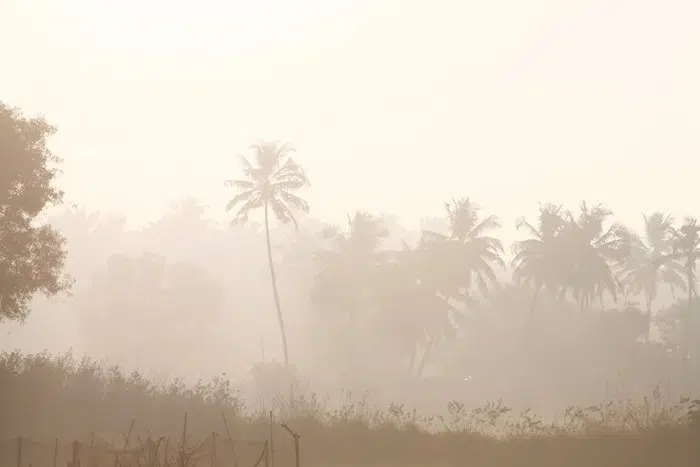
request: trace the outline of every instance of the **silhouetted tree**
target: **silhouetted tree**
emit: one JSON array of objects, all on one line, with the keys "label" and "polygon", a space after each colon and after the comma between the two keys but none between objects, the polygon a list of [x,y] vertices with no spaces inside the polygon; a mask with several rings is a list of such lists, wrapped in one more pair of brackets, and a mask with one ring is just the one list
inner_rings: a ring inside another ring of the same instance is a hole
[{"label": "silhouetted tree", "polygon": [[[348,339],[347,357],[352,365],[356,361],[355,355],[357,348],[354,343],[357,336],[354,332],[359,323],[368,324],[377,306],[375,295],[380,266],[387,256],[387,251],[379,248],[389,235],[381,217],[358,211],[352,217],[348,215],[346,232],[336,227],[327,228],[322,234],[328,243],[327,247],[316,252],[314,260],[317,271],[312,292],[313,307],[327,315],[332,311],[329,318],[340,317],[343,321],[344,337]],[[370,336],[364,335],[363,338],[366,342]]]},{"label": "silhouetted tree", "polygon": [[647,340],[649,340],[652,320],[652,306],[657,297],[660,284],[667,284],[673,292],[676,288],[686,290],[683,267],[672,254],[674,238],[673,217],[656,212],[649,216],[644,215],[644,238],[636,234],[631,235],[631,250],[624,274],[621,279],[626,288],[627,293],[632,295],[643,294],[647,319]]},{"label": "silhouetted tree", "polygon": [[236,209],[234,222],[246,221],[251,211],[262,208],[264,212],[264,221],[270,273],[274,299],[281,336],[285,366],[289,363],[287,340],[281,308],[271,248],[269,218],[270,209],[277,219],[284,223],[292,222],[296,227],[297,223],[292,209],[303,212],[309,212],[309,206],[307,202],[293,193],[301,188],[309,186],[309,182],[301,166],[294,161],[290,155],[293,150],[289,145],[276,142],[265,142],[253,146],[255,165],[244,156],[240,156],[245,179],[226,180],[226,184],[238,192],[226,205],[227,212]]},{"label": "silhouetted tree", "polygon": [[550,294],[555,295],[561,286],[561,273],[563,266],[561,262],[561,240],[559,236],[564,229],[566,223],[562,215],[562,207],[551,204],[540,206],[537,225],[533,226],[524,218],[519,219],[515,226],[519,230],[524,228],[532,238],[516,242],[513,246],[514,257],[512,261],[513,271],[513,279],[517,284],[530,283],[534,289],[530,307],[530,312],[534,311],[539,294],[544,287]]},{"label": "silhouetted tree", "polygon": [[415,371],[415,378],[420,378],[426,363],[434,347],[439,341],[456,337],[456,324],[462,313],[451,305],[448,298],[438,293],[430,275],[429,269],[424,268],[425,250],[418,248],[412,249],[405,243],[403,248],[392,253],[387,261],[382,263],[375,287],[377,299],[382,316],[381,322],[390,337],[402,347],[404,353],[409,355],[409,371]]},{"label": "silhouetted tree", "polygon": [[380,245],[389,236],[381,217],[358,211],[351,218],[348,214],[348,226],[345,232],[333,227],[327,229],[321,234],[330,242],[328,247],[315,252],[315,261],[317,272],[312,293],[317,308],[334,308],[346,315],[351,325],[356,313],[363,308],[367,308],[371,302],[373,279],[377,277],[378,267],[386,257],[379,250]]},{"label": "silhouetted tree", "polygon": [[0,320],[24,320],[30,312],[28,305],[32,297],[38,292],[50,296],[69,290],[71,282],[63,272],[65,256],[65,239],[49,225],[40,225],[37,217],[48,207],[61,203],[64,193],[54,186],[54,179],[58,171],[55,166],[62,161],[47,148],[46,141],[56,130],[42,118],[27,118],[17,108],[11,108],[0,101]]},{"label": "silhouetted tree", "polygon": [[166,369],[170,364],[177,362],[178,367],[191,371],[202,365],[204,360],[198,359],[211,349],[211,337],[217,328],[223,304],[223,292],[217,281],[201,268],[187,263],[169,263],[164,256],[152,253],[145,253],[137,257],[112,255],[105,266],[94,275],[90,289],[77,296],[76,307],[81,316],[84,337],[95,352],[104,351],[111,355],[123,358],[131,365],[136,365],[142,356],[150,354],[151,361],[157,361],[159,368]]},{"label": "silhouetted tree", "polygon": [[[694,318],[693,313],[693,307],[694,299],[697,295],[695,289],[697,280],[696,276],[696,272],[697,263],[700,258],[700,226],[696,218],[687,218],[682,226],[674,232],[674,243],[672,256],[679,259],[683,262],[686,276],[688,299],[685,321],[692,322]],[[693,342],[696,337],[692,334],[693,326],[689,325],[683,328],[690,334],[686,336],[685,343]],[[686,349],[686,354],[690,351]]]},{"label": "silhouetted tree", "polygon": [[695,294],[696,277],[695,272],[700,255],[700,227],[696,218],[687,218],[682,226],[678,229],[674,231],[673,250],[672,256],[673,256],[683,261],[686,277],[687,284],[688,302],[690,304]]},{"label": "silhouetted tree", "polygon": [[481,219],[481,207],[473,202],[467,197],[445,204],[445,208],[448,225],[448,233],[443,233],[427,230],[423,232],[422,248],[429,250],[434,256],[435,264],[432,273],[442,277],[447,288],[440,291],[466,302],[471,300],[472,287],[475,286],[482,296],[487,296],[490,288],[498,280],[493,266],[505,267],[502,255],[504,251],[501,241],[494,237],[486,235],[489,231],[501,227],[498,218],[493,214]]},{"label": "silhouetted tree", "polygon": [[615,270],[621,268],[629,256],[630,246],[630,238],[628,230],[619,223],[613,222],[606,229],[605,224],[613,213],[601,205],[597,205],[591,208],[583,201],[580,206],[580,212],[577,217],[570,211],[565,214],[566,224],[562,233],[561,260],[566,267],[562,276],[564,283],[562,294],[571,291],[581,310],[589,308],[597,297],[602,304],[604,292],[609,292],[615,301],[621,285]]}]

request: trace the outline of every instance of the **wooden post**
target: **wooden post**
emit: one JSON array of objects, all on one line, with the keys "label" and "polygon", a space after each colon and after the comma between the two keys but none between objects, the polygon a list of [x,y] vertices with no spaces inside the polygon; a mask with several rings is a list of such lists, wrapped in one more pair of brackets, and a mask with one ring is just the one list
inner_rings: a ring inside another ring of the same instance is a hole
[{"label": "wooden post", "polygon": [[57,467],[58,458],[59,442],[58,438],[55,438],[54,449],[53,463],[53,467]]},{"label": "wooden post", "polygon": [[283,423],[281,425],[293,438],[295,454],[295,467],[300,467],[300,460],[299,441],[300,435],[291,430],[287,425]]},{"label": "wooden post", "polygon": [[269,463],[270,463],[268,467],[274,467],[274,451],[273,428],[273,412],[271,409],[269,412],[269,431],[270,429],[269,436]]},{"label": "wooden post", "polygon": [[166,439],[165,444],[163,458],[163,465],[164,467],[168,467],[169,465],[169,460],[168,453],[170,441],[170,437],[169,435]]},{"label": "wooden post", "polygon": [[212,445],[211,454],[210,465],[211,467],[215,467],[216,465],[216,433],[212,431]]},{"label": "wooden post", "polygon": [[229,440],[231,447],[233,459],[233,467],[238,467],[235,447],[235,443],[234,443],[224,411],[222,409],[221,413],[224,424]]},{"label": "wooden post", "polygon": [[73,442],[72,453],[72,461],[71,463],[72,467],[80,467],[80,444],[77,440]]},{"label": "wooden post", "polygon": [[186,411],[184,415],[184,420],[183,427],[181,443],[180,447],[181,451],[185,452],[184,451],[186,443],[187,431],[187,427],[188,415]]},{"label": "wooden post", "polygon": [[23,461],[23,439],[20,435],[17,440],[17,455],[16,457],[17,467],[22,467]]},{"label": "wooden post", "polygon": [[88,452],[88,460],[87,467],[93,467],[93,454],[94,436],[94,432],[91,432],[90,435],[89,447]]}]

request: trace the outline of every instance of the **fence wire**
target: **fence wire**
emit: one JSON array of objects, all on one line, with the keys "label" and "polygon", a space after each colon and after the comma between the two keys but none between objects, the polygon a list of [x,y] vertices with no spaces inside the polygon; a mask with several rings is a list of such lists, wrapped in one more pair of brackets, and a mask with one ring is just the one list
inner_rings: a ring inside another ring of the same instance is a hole
[{"label": "fence wire", "polygon": [[188,437],[188,442],[184,444],[179,440],[164,437],[158,438],[137,439],[125,442],[120,446],[107,441],[95,433],[87,439],[75,440],[69,443],[56,439],[52,442],[40,441],[22,437],[10,439],[0,439],[0,467],[259,467],[263,465],[269,467],[267,460],[269,456],[267,440],[230,439],[217,433],[213,433],[198,442],[192,442]]}]

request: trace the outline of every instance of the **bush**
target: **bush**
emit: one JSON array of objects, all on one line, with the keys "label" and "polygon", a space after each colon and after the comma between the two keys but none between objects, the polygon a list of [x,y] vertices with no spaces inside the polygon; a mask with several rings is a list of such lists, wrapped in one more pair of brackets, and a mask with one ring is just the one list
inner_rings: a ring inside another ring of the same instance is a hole
[{"label": "bush", "polygon": [[[322,398],[315,396],[282,397],[275,400],[273,417],[278,421],[284,421],[301,436],[303,466],[356,465],[514,465],[631,466],[660,465],[669,461],[676,465],[698,465],[693,437],[699,441],[697,428],[700,402],[683,399],[670,405],[657,390],[638,404],[614,401],[585,408],[570,408],[556,423],[547,423],[528,410],[516,414],[501,401],[492,402],[476,410],[468,410],[458,401],[451,401],[445,414],[427,417],[396,403],[381,411],[371,408],[364,398],[354,399],[350,393],[341,407],[332,407]],[[156,383],[137,373],[126,375],[117,367],[107,367],[86,359],[77,361],[70,355],[4,353],[0,358],[1,413],[0,440],[8,440],[20,436],[41,443],[48,449],[56,436],[65,444],[75,439],[96,446],[96,440],[105,445],[125,442],[124,437],[133,422],[133,432],[128,437],[141,446],[165,441],[176,448],[183,435],[183,420],[187,413],[186,446],[206,449],[214,431],[227,442],[223,414],[236,440],[261,441],[268,439],[270,431],[268,410],[250,410],[232,385],[224,376],[188,387],[179,380]],[[293,465],[292,438],[275,423],[275,466]],[[238,453],[241,467],[252,466],[260,453],[259,445],[242,443]],[[223,441],[217,441],[217,463],[230,463],[230,451]],[[1,460],[13,456],[16,448],[0,443]]]}]

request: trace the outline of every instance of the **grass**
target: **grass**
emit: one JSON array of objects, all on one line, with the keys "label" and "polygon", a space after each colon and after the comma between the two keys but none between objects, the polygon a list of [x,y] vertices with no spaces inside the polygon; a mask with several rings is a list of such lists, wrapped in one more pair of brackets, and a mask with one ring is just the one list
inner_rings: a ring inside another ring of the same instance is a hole
[{"label": "grass", "polygon": [[[333,408],[324,399],[315,396],[277,399],[274,404],[275,418],[286,423],[301,436],[302,466],[382,466],[405,465],[426,466],[449,465],[489,466],[617,466],[700,465],[700,401],[683,400],[667,401],[657,390],[640,402],[611,401],[587,408],[570,408],[554,423],[546,423],[529,411],[515,413],[500,400],[471,411],[458,401],[450,401],[444,414],[433,416],[422,415],[401,405],[392,404],[383,411],[371,407],[365,398],[355,398],[349,393],[344,404]],[[194,446],[217,432],[222,440],[226,437],[222,417],[223,411],[236,439],[263,440],[269,437],[268,412],[249,410],[229,381],[219,378],[189,387],[177,380],[160,385],[136,373],[126,375],[116,367],[105,367],[89,360],[76,361],[69,355],[53,356],[46,353],[30,355],[10,353],[0,356],[0,441],[24,436],[48,452],[57,436],[63,445],[77,439],[87,444],[91,433],[98,433],[102,444],[124,443],[123,435],[134,420],[133,443],[162,437],[177,445],[182,436],[184,413],[188,414],[188,446]],[[282,428],[275,425],[275,467],[293,466],[292,438]],[[252,467],[260,447],[238,442],[240,467]],[[0,465],[13,465],[14,447],[0,443]],[[230,465],[230,454],[223,441],[217,441],[217,465]]]}]

